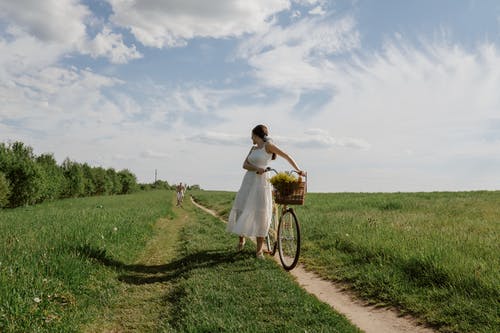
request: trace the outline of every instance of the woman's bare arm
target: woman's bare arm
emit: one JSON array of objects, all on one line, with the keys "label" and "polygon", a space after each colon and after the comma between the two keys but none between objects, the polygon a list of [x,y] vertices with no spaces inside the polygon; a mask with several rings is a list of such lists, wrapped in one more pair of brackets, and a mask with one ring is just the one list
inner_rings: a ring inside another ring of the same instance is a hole
[{"label": "woman's bare arm", "polygon": [[274,153],[288,161],[291,166],[300,174],[304,174],[304,172],[299,168],[297,164],[292,157],[278,147],[269,141],[266,145],[266,151],[269,153]]}]

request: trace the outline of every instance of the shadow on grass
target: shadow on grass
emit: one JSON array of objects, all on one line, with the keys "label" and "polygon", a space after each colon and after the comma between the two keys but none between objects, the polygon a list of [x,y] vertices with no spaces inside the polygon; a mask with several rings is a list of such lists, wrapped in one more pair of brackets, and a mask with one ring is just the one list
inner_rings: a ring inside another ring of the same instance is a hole
[{"label": "shadow on grass", "polygon": [[[129,284],[140,285],[162,282],[168,282],[185,277],[192,271],[196,269],[210,268],[215,266],[233,263],[248,259],[248,256],[244,253],[236,253],[225,250],[209,250],[197,252],[183,257],[179,259],[165,264],[159,265],[126,264],[120,261],[114,259],[107,254],[105,249],[97,249],[87,244],[74,249],[81,256],[93,259],[108,267],[112,267],[124,273],[118,277],[118,280]],[[235,271],[244,271],[251,270],[251,268],[235,266]]]}]

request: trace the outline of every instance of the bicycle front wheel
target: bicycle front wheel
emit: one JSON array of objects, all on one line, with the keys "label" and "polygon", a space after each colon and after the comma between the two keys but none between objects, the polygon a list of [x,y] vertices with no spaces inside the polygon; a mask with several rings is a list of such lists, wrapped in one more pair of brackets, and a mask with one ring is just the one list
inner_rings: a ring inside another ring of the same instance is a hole
[{"label": "bicycle front wheel", "polygon": [[280,260],[285,270],[290,270],[294,268],[298,261],[300,253],[300,229],[298,221],[293,209],[289,208],[281,217],[278,228],[278,248]]}]

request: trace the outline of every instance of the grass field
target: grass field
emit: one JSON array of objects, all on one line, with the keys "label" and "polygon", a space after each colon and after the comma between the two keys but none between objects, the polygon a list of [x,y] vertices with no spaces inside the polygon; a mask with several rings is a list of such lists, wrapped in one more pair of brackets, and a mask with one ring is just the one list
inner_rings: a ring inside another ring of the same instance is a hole
[{"label": "grass field", "polygon": [[[500,204],[500,192],[469,192],[437,193],[354,194],[308,194],[305,206],[297,207],[298,216],[301,222],[303,241],[300,261],[326,278],[347,283],[361,296],[375,304],[395,306],[446,332],[500,332]],[[200,191],[194,194],[198,201],[227,217],[235,194],[230,192]]]},{"label": "grass field", "polygon": [[238,238],[225,232],[225,225],[216,218],[185,204],[185,209],[189,209],[195,218],[182,232],[179,251],[181,257],[173,265],[172,274],[175,278],[175,287],[169,299],[177,299],[175,312],[170,318],[175,330],[181,332],[335,332],[343,333],[359,332],[342,317],[332,311],[330,307],[308,294],[297,285],[289,274],[285,272],[272,260],[261,261],[255,258],[255,247],[249,242],[242,253],[234,253]]},{"label": "grass field", "polygon": [[196,209],[188,202],[181,208],[173,208],[174,194],[168,191],[154,191],[129,195],[62,200],[30,207],[0,211],[0,332],[101,332],[124,331],[149,332],[213,332],[217,331],[242,332],[270,331],[287,332],[359,332],[342,317],[297,286],[291,277],[271,260],[259,261],[254,257],[254,249],[250,242],[243,253],[235,253],[236,237],[225,232],[225,225],[215,218]]},{"label": "grass field", "polygon": [[151,234],[153,223],[161,216],[173,215],[172,208],[167,203],[169,197],[164,191],[122,196],[99,197],[63,200],[22,208],[0,211],[0,332],[74,331],[81,323],[90,321],[103,307],[107,306],[116,290],[115,271],[108,267],[96,264],[95,257],[109,256],[123,262],[135,257],[143,247]]}]

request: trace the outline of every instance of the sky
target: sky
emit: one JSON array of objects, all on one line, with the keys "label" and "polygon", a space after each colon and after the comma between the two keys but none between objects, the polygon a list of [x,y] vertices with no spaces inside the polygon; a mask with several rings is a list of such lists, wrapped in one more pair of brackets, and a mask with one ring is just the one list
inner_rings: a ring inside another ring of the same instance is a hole
[{"label": "sky", "polygon": [[[273,142],[296,160],[300,168],[307,171],[309,192],[398,192],[500,190],[500,3],[496,0],[201,0],[0,0],[0,142],[22,141],[33,148],[35,154],[52,153],[60,164],[66,157],[81,163],[133,172],[141,183],[153,183],[156,178],[173,183],[197,184],[207,190],[238,190],[245,170],[241,166],[251,146],[251,129],[258,124],[267,124]],[[279,171],[291,168],[282,158],[270,164]]]}]

